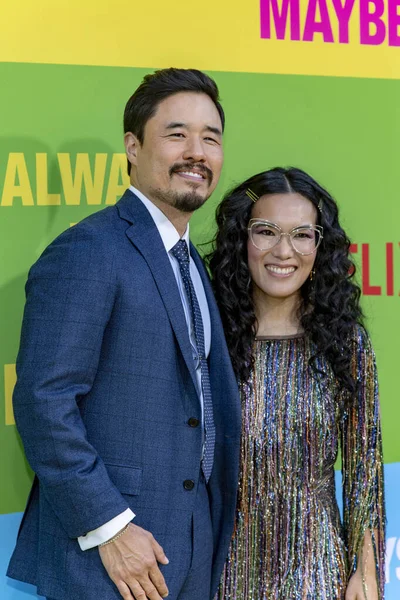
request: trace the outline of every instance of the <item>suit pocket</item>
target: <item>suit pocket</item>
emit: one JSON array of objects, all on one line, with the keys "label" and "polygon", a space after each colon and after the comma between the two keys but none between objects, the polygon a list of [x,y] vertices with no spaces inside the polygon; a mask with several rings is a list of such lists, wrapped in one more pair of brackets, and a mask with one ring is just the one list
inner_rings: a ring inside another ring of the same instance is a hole
[{"label": "suit pocket", "polygon": [[140,492],[142,481],[142,469],[137,467],[131,467],[105,463],[107,471],[111,480],[121,493],[129,495],[138,495]]}]

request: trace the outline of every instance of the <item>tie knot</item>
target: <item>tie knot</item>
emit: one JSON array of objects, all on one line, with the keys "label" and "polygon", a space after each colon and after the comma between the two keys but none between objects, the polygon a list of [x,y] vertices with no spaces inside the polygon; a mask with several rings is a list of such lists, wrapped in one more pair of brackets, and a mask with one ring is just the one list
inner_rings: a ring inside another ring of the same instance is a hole
[{"label": "tie knot", "polygon": [[174,257],[178,260],[179,264],[189,264],[190,260],[188,248],[187,243],[182,239],[180,239],[175,245],[172,249],[171,251]]}]

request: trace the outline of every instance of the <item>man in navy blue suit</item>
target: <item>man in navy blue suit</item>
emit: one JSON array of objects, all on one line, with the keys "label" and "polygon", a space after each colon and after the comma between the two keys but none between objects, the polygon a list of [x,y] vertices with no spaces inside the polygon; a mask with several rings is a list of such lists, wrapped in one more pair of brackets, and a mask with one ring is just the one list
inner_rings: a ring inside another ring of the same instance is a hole
[{"label": "man in navy blue suit", "polygon": [[124,118],[125,142],[131,186],[116,205],[96,213],[63,233],[50,245],[30,271],[26,289],[27,297],[17,365],[18,380],[14,395],[15,417],[28,460],[36,475],[7,575],[36,585],[39,593],[56,600],[159,600],[167,596],[173,600],[207,600],[215,595],[233,528],[238,472],[240,409],[237,387],[210,283],[200,257],[189,241],[189,219],[216,188],[223,162],[222,138],[225,119],[214,80],[196,70],[166,69],[147,76],[127,103]]}]

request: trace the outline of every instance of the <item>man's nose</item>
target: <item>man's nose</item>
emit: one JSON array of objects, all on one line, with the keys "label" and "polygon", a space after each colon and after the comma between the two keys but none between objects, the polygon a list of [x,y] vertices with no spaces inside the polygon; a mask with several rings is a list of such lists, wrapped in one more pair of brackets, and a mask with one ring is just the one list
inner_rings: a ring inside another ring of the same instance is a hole
[{"label": "man's nose", "polygon": [[191,160],[195,162],[206,162],[206,156],[203,145],[202,140],[197,137],[194,137],[189,139],[188,138],[183,155],[183,160]]}]

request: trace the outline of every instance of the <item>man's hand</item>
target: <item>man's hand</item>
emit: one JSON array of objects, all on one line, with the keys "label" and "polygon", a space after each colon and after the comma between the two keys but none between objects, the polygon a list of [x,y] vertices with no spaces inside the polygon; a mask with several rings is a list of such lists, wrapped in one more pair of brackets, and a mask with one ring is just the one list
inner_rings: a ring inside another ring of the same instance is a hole
[{"label": "man's hand", "polygon": [[99,547],[99,551],[102,562],[110,578],[115,584],[124,600],[147,600],[161,600],[168,595],[168,590],[163,576],[158,566],[157,562],[165,565],[169,562],[162,548],[154,538],[152,534],[138,526],[130,523],[126,532],[115,542]]}]

